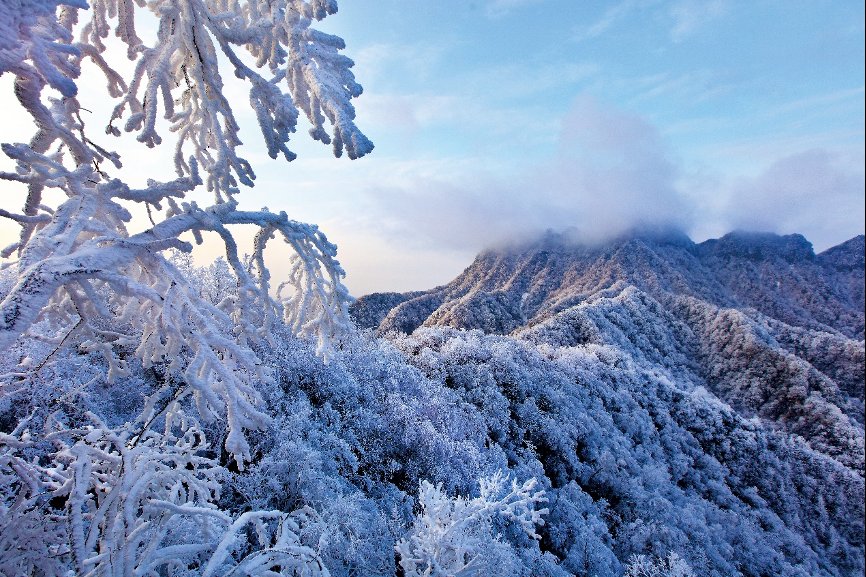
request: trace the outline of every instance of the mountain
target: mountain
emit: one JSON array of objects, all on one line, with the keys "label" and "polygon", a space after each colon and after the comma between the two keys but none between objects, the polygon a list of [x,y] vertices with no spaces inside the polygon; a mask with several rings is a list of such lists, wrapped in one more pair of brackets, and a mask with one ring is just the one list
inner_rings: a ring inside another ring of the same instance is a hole
[{"label": "mountain", "polygon": [[506,334],[520,327],[530,326],[605,291],[616,291],[630,285],[655,297],[689,296],[722,308],[750,309],[793,326],[840,334],[861,341],[864,335],[864,239],[862,235],[815,256],[810,243],[800,235],[779,236],[767,233],[736,232],[697,244],[680,232],[662,231],[636,232],[599,246],[576,245],[566,235],[548,232],[540,239],[528,244],[484,251],[456,280],[428,291],[408,293],[377,293],[360,298],[352,306],[352,314],[360,327],[409,332],[422,325],[480,329],[489,333]]},{"label": "mountain", "polygon": [[567,235],[550,232],[533,242],[485,251],[454,281],[426,292],[375,294],[359,298],[350,309],[358,325],[385,334],[391,331],[410,333],[421,326],[472,329],[555,346],[601,344],[614,346],[645,366],[664,369],[676,383],[690,387],[705,387],[746,417],[757,416],[806,439],[812,447],[863,473],[864,467],[864,239],[862,235],[816,255],[810,243],[800,235],[736,232],[697,244],[676,230],[639,230],[594,247],[573,242]]},{"label": "mountain", "polygon": [[863,569],[864,507],[864,236],[859,236],[817,255],[803,236],[737,232],[698,244],[676,230],[638,230],[601,245],[575,243],[568,235],[549,232],[534,241],[485,251],[455,280],[425,292],[371,294],[357,300],[349,309],[356,323],[398,346],[406,362],[470,403],[486,422],[486,444],[505,449],[512,467],[529,467],[550,485],[555,502],[541,545],[575,575],[617,575],[616,563],[631,560],[626,575],[638,574],[634,554],[682,554],[698,575],[860,575]]}]

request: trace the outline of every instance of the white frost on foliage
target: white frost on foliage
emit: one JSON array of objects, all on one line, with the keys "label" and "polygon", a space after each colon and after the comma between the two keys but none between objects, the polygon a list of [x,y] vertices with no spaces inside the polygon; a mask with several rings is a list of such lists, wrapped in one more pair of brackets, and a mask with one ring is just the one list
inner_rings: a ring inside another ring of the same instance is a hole
[{"label": "white frost on foliage", "polygon": [[[20,241],[2,251],[5,257],[18,254],[18,281],[0,304],[0,346],[8,347],[35,323],[51,318],[59,341],[84,331],[91,337],[86,346],[106,354],[111,378],[125,374],[126,362],[117,356],[117,347],[132,345],[145,366],[164,362],[194,390],[202,416],[225,415],[230,432],[225,444],[240,463],[250,458],[243,429],[260,429],[265,420],[250,381],[270,378],[253,350],[283,318],[298,336],[317,339],[319,353],[327,358],[340,336],[348,330],[348,292],[339,279],[345,274],[336,259],[336,249],[316,227],[290,220],[285,213],[241,211],[231,194],[237,190],[234,176],[252,185],[252,168],[235,154],[237,126],[222,92],[216,53],[218,47],[240,77],[252,81],[252,100],[270,148],[283,150],[296,122],[293,99],[309,114],[320,140],[325,114],[335,127],[334,141],[356,158],[373,148],[356,129],[350,99],[361,93],[349,70],[352,61],[337,54],[341,40],[314,32],[309,22],[336,11],[336,3],[296,1],[265,3],[154,1],[145,6],[160,18],[159,42],[152,49],[142,45],[135,32],[135,20],[144,5],[122,0],[96,0],[77,44],[71,38],[79,14],[72,3],[56,15],[55,4],[19,5],[3,34],[1,71],[14,74],[18,98],[40,128],[30,144],[3,144],[3,151],[18,164],[15,173],[0,173],[0,179],[25,184],[29,192],[21,214],[0,210],[0,215],[22,226]],[[114,117],[131,112],[126,129],[139,131],[139,139],[151,145],[160,142],[154,128],[160,95],[177,137],[178,178],[166,183],[150,180],[145,189],[134,189],[106,174],[103,160],[120,167],[120,159],[86,137],[72,81],[84,56],[93,59],[107,75],[109,95],[121,98]],[[240,290],[217,306],[204,301],[163,256],[165,249],[191,250],[178,236],[188,231],[199,241],[203,232],[220,235]],[[268,240],[278,235],[293,249],[291,277],[279,288],[286,296],[274,301],[263,253]],[[128,56],[138,62],[132,79],[126,81],[103,59],[104,39],[112,29],[128,45]],[[251,224],[260,227],[249,263],[243,263],[228,225]],[[162,219],[143,232],[130,233],[128,202],[146,206],[149,215],[164,210]],[[207,172],[207,182],[219,202],[206,209],[183,199],[200,182],[199,165]],[[251,50],[276,76],[266,82],[232,52],[239,45]],[[99,323],[119,313],[130,329],[121,333],[101,330]],[[45,206],[42,195],[47,188],[61,189],[67,200],[54,207]],[[46,83],[59,89],[64,98],[46,107],[41,98]],[[281,94],[277,86],[282,78],[289,81],[289,94]],[[47,33],[52,33],[51,55],[43,50]],[[192,144],[191,158],[182,160],[187,141]],[[73,167],[67,167],[64,151],[71,150]],[[171,94],[184,87],[177,103]],[[267,57],[259,51],[269,45]]]},{"label": "white frost on foliage", "polygon": [[[646,555],[644,566],[659,568],[673,550],[698,576],[717,577],[745,574],[779,577],[838,577],[863,574],[863,475],[774,426],[741,416],[707,389],[693,386],[648,352],[665,349],[675,334],[653,319],[653,308],[632,310],[659,330],[643,332],[648,342],[573,343],[499,336],[437,327],[377,340],[351,334],[327,364],[315,355],[312,343],[294,338],[284,324],[255,350],[275,378],[253,383],[272,417],[263,431],[248,434],[253,460],[238,472],[223,447],[224,423],[198,421],[211,446],[194,453],[219,469],[220,499],[212,503],[230,517],[191,569],[165,570],[172,577],[199,577],[221,541],[234,544],[225,562],[226,573],[259,547],[253,524],[233,533],[227,527],[247,511],[283,511],[300,529],[286,525],[335,577],[400,575],[397,540],[410,550],[423,529],[418,487],[423,478],[441,493],[443,533],[456,494],[471,502],[474,480],[498,469],[517,479],[535,478],[549,500],[538,542],[497,512],[487,524],[463,525],[463,543],[476,538],[488,575],[548,577],[622,576],[637,555]],[[122,346],[129,375],[107,383],[97,350],[85,351],[86,333],[73,334],[56,354],[57,339],[37,338],[49,323],[41,322],[0,359],[0,426],[8,449],[0,452],[0,528],[15,527],[11,535],[0,530],[0,556],[11,550],[43,564],[45,573],[63,575],[72,567],[67,501],[41,490],[29,493],[11,466],[54,463],[59,449],[43,438],[59,430],[41,424],[63,422],[67,430],[65,448],[91,433],[94,421],[80,417],[85,410],[100,416],[117,436],[142,414],[153,434],[164,435],[164,411],[175,395],[187,418],[198,418],[191,390],[156,364],[148,370]],[[171,262],[213,306],[237,297],[236,279],[225,261],[197,270],[181,252]],[[550,319],[562,326],[546,335],[567,335],[573,316]],[[120,333],[125,329],[117,318],[96,327]],[[599,300],[602,311],[627,319],[624,311]],[[0,291],[10,289],[9,270],[0,272]],[[26,372],[15,366],[20,357],[29,358]]]},{"label": "white frost on foliage", "polygon": [[696,577],[694,572],[685,560],[680,557],[674,552],[670,552],[666,558],[659,558],[654,560],[645,555],[634,555],[631,559],[623,577]]},{"label": "white frost on foliage", "polygon": [[[223,91],[221,65],[250,84],[250,99],[271,157],[295,158],[287,145],[302,109],[312,125],[311,135],[356,159],[374,148],[355,125],[351,99],[361,94],[339,38],[315,31],[310,24],[338,10],[334,0],[92,0],[90,6],[81,0],[1,1],[0,11],[0,73],[13,75],[17,100],[34,120],[36,131],[29,143],[2,143],[2,151],[16,163],[14,171],[0,173],[7,186],[26,186],[26,199],[20,210],[0,209],[0,216],[21,227],[18,241],[0,252],[17,274],[0,301],[0,350],[12,351],[0,377],[0,406],[11,405],[20,394],[41,398],[30,406],[43,422],[37,426],[5,412],[0,445],[0,527],[16,526],[0,535],[0,574],[157,575],[329,575],[315,550],[300,544],[299,525],[282,511],[245,511],[236,519],[218,506],[220,479],[231,459],[240,471],[254,459],[249,434],[269,426],[260,389],[276,384],[260,355],[285,324],[299,337],[316,341],[318,355],[329,360],[349,330],[348,295],[334,245],[314,226],[293,221],[284,213],[240,210],[236,197],[240,183],[251,186],[255,176],[249,163],[238,155],[239,128]],[[135,188],[109,174],[122,166],[120,156],[95,143],[82,121],[75,82],[84,59],[90,59],[107,79],[107,96],[117,100],[107,134],[119,135],[116,120],[148,147],[161,143],[157,119],[162,114],[175,136],[176,179]],[[109,428],[99,415],[74,406],[82,388],[135,378],[144,370],[157,388],[138,416]],[[168,251],[190,252],[193,247],[178,238],[188,232],[200,244],[205,232],[221,238],[233,287],[218,300],[208,299],[172,262]],[[70,362],[69,349],[83,355],[101,354],[107,362],[92,379],[61,392],[44,386],[40,373]],[[276,236],[291,247],[291,274],[275,300],[263,249]],[[113,33],[123,42],[134,69],[128,78],[116,70],[103,40]],[[244,259],[229,228],[241,224],[259,227],[251,255]],[[141,17],[159,20],[155,45],[146,47],[135,31]],[[145,208],[153,226],[140,231],[130,230],[132,205]],[[186,198],[201,183],[214,194],[215,204],[204,208]],[[207,426],[218,446],[204,442]]]},{"label": "white frost on foliage", "polygon": [[[796,577],[864,574],[862,251],[838,262],[859,299],[850,308],[819,297],[824,273],[801,276],[792,266],[753,268],[750,245],[735,238],[709,246],[654,251],[641,241],[618,250],[614,269],[597,260],[583,281],[541,249],[535,279],[498,265],[476,295],[432,293],[381,301],[408,305],[395,327],[414,329],[429,317],[504,331],[532,322],[510,338],[437,326],[376,340],[347,330],[346,294],[334,248],[316,228],[271,212],[240,210],[233,192],[252,172],[236,154],[236,128],[221,94],[216,58],[247,80],[271,155],[292,157],[285,144],[302,110],[313,124],[313,136],[359,155],[364,143],[353,139],[351,97],[358,94],[338,39],[311,30],[310,24],[337,9],[330,1],[97,0],[88,14],[69,3],[0,0],[0,72],[15,76],[16,95],[38,126],[31,142],[2,146],[17,166],[0,179],[28,189],[24,207],[0,212],[22,229],[18,242],[1,253],[19,260],[0,274],[0,575],[318,576],[467,575],[722,577],[739,574]],[[121,160],[87,136],[72,82],[84,57],[104,71],[111,95],[124,103],[118,118],[151,145],[158,142],[156,115],[172,110],[168,123],[179,132],[179,178],[134,189],[108,174]],[[779,294],[800,303],[782,318],[746,316],[723,302],[711,308],[691,299],[734,294],[761,312],[774,302],[773,282],[801,278]],[[226,257],[205,271],[194,270],[182,233],[219,235]],[[274,236],[293,247],[293,270],[275,299],[263,252]],[[110,32],[118,34],[138,68],[130,80],[111,69],[101,42]],[[133,24],[157,8],[160,44],[143,47]],[[244,258],[228,228],[241,223],[258,227],[252,253]],[[200,183],[198,168],[218,199],[214,206],[200,207],[185,196]],[[473,480],[494,469],[530,481],[521,485],[499,475],[482,482],[480,497],[466,498]],[[131,232],[129,206],[146,207],[153,226]],[[725,402],[744,400],[777,422],[746,418]],[[79,43],[72,40],[78,17],[90,14]],[[840,331],[815,332],[835,316]],[[248,65],[233,58],[245,50],[258,62]],[[638,270],[645,280],[620,278],[622,271]],[[810,253],[794,238],[794,255]]]},{"label": "white frost on foliage", "polygon": [[58,22],[53,16],[61,6],[72,8],[87,9],[87,3],[83,0],[3,0],[1,5],[3,17],[0,21],[0,74],[10,71],[25,83],[46,83],[65,96],[74,96],[77,91],[73,78],[77,76],[79,70],[76,57],[80,54],[75,47],[66,45],[72,40],[71,31],[65,26],[64,17]]},{"label": "white frost on foliage", "polygon": [[535,491],[537,481],[533,478],[520,485],[512,479],[509,492],[501,496],[507,480],[501,471],[479,481],[481,495],[472,499],[460,497],[450,498],[441,487],[422,480],[419,492],[420,514],[416,517],[408,538],[398,541],[396,548],[404,574],[408,577],[468,577],[494,574],[502,569],[491,565],[489,555],[491,546],[496,540],[491,524],[495,516],[499,515],[518,524],[529,537],[539,539],[534,527],[545,524],[541,517],[549,512],[546,508],[535,510],[536,504],[547,501],[543,490]]},{"label": "white frost on foliage", "polygon": [[[47,465],[26,459],[27,452],[40,444],[27,428],[20,426],[11,434],[0,434],[0,472],[5,500],[0,510],[0,519],[10,530],[0,535],[0,575],[59,575],[63,559],[71,557],[76,574],[86,577],[105,575],[185,575],[191,570],[204,576],[234,574],[253,576],[298,575],[325,577],[329,575],[314,551],[299,542],[297,524],[281,511],[256,511],[244,513],[234,520],[216,505],[220,495],[219,465],[205,455],[208,448],[202,429],[180,409],[179,399],[172,399],[161,412],[163,431],[147,428],[142,421],[135,427],[113,430],[92,413],[86,415],[87,425],[71,429],[50,421],[42,441],[55,446]],[[239,534],[247,530],[261,549],[243,556],[235,554],[249,539],[239,540]],[[44,508],[53,507],[55,514],[45,517]]]},{"label": "white frost on foliage", "polygon": [[[145,366],[164,363],[172,374],[180,375],[194,392],[202,416],[226,415],[230,433],[225,446],[241,463],[250,457],[243,430],[261,428],[266,418],[255,406],[258,401],[250,380],[270,378],[251,346],[267,338],[281,313],[298,335],[318,336],[320,353],[327,357],[333,340],[348,329],[346,306],[348,295],[339,278],[344,273],[335,259],[335,247],[313,227],[289,220],[285,214],[237,211],[235,201],[204,209],[184,203],[177,213],[141,233],[127,236],[125,226],[131,217],[116,198],[141,197],[153,199],[174,196],[195,185],[195,175],[167,184],[154,183],[146,190],[132,190],[115,180],[93,186],[94,172],[87,164],[72,171],[22,145],[4,145],[5,152],[31,169],[20,177],[62,189],[69,198],[47,220],[38,222],[18,264],[18,282],[0,304],[0,346],[8,347],[36,321],[51,320],[61,334],[87,332],[89,347],[103,352],[109,364],[109,379],[125,374],[125,362],[117,357],[116,347],[132,345]],[[178,234],[214,231],[223,236],[227,256],[240,285],[237,298],[224,299],[218,307],[204,300],[160,252],[169,248],[186,249]],[[269,275],[262,255],[267,239],[278,233],[295,249],[294,272],[288,281],[294,295],[279,305],[270,295]],[[226,224],[256,224],[263,229],[256,241],[251,271],[242,264]],[[98,324],[117,313],[130,329],[123,333],[102,330]],[[104,289],[110,289],[108,301],[101,295]]]},{"label": "white frost on foliage", "polygon": [[[239,128],[229,102],[224,98],[219,58],[227,59],[235,76],[250,83],[249,102],[255,112],[271,158],[281,154],[289,161],[296,157],[286,146],[302,109],[312,125],[311,136],[325,143],[333,142],[334,154],[340,156],[344,148],[352,159],[366,155],[374,146],[354,125],[355,112],[350,100],[362,93],[350,70],[354,62],[337,52],[345,47],[342,39],[310,28],[311,23],[337,11],[335,1],[281,0],[274,1],[250,0],[242,2],[221,0],[155,0],[147,3],[147,9],[159,18],[158,38],[152,47],[144,46],[134,28],[135,11],[131,0],[93,0],[94,19],[85,27],[81,42],[103,52],[102,40],[112,31],[111,16],[120,15],[114,30],[127,46],[128,55],[136,64],[132,78],[122,86],[122,97],[115,108],[108,133],[120,134],[113,121],[127,118],[122,130],[137,133],[137,139],[150,147],[162,143],[155,124],[160,114],[170,122],[170,130],[178,135],[174,164],[179,175],[188,175],[193,171],[186,158],[190,153],[208,175],[206,186],[220,202],[237,191],[238,183],[252,186],[255,175],[249,163],[235,152],[240,143]],[[246,64],[238,50],[247,51],[256,61],[252,67]],[[332,137],[325,129],[326,120],[334,127]],[[256,71],[266,65],[270,78]]]}]

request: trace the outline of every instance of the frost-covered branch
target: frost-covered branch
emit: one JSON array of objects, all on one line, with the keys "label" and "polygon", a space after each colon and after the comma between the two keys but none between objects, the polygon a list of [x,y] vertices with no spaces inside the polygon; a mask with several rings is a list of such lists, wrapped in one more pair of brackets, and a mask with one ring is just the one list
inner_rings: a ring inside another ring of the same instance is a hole
[{"label": "frost-covered branch", "polygon": [[[336,2],[317,0],[248,0],[241,2],[221,0],[154,0],[146,3],[129,0],[94,0],[76,43],[73,38],[84,3],[78,0],[28,0],[0,26],[0,73],[11,72],[16,78],[16,96],[40,128],[30,145],[43,154],[58,140],[68,147],[78,164],[104,159],[107,153],[89,139],[79,137],[73,118],[78,109],[76,80],[84,59],[89,59],[105,75],[107,95],[118,99],[106,132],[117,136],[122,132],[114,123],[125,119],[122,130],[136,133],[136,139],[150,147],[163,142],[158,126],[161,117],[169,122],[169,131],[176,134],[175,167],[179,176],[191,175],[193,168],[187,159],[192,156],[205,173],[207,187],[221,203],[237,192],[240,184],[253,186],[254,168],[238,154],[241,131],[230,104],[223,94],[225,86],[220,72],[221,58],[228,62],[234,76],[249,83],[249,104],[255,113],[270,156],[295,159],[287,144],[296,127],[301,109],[311,124],[310,134],[317,140],[332,144],[336,157],[345,150],[350,158],[358,158],[372,151],[373,145],[357,128],[352,100],[363,92],[351,71],[354,62],[339,52],[345,47],[342,39],[313,29],[311,23],[337,11]],[[105,38],[113,33],[127,45],[127,57],[135,62],[131,78],[124,78],[106,58]],[[145,45],[135,30],[136,20],[147,12],[158,21],[157,38],[152,46]],[[41,99],[46,86],[58,90],[68,111],[61,114],[45,105]],[[249,54],[249,64],[241,55]],[[256,70],[265,68],[267,76]]]},{"label": "frost-covered branch", "polygon": [[[100,353],[106,361],[89,383],[131,378],[133,367],[151,369],[163,386],[145,402],[140,416],[112,429],[95,414],[83,414],[71,400],[78,389],[45,392],[39,427],[26,418],[0,440],[0,574],[158,575],[329,575],[315,551],[301,544],[297,524],[283,511],[249,511],[236,520],[218,507],[220,466],[198,422],[215,422],[216,442],[241,470],[253,459],[248,434],[269,424],[259,389],[274,382],[259,354],[283,322],[303,339],[316,339],[319,353],[327,359],[349,326],[346,291],[335,248],[317,228],[268,211],[242,211],[235,197],[240,184],[253,185],[252,166],[238,154],[240,130],[220,76],[226,68],[245,83],[271,157],[295,158],[287,146],[302,110],[313,125],[313,136],[356,159],[373,149],[355,125],[351,99],[360,94],[340,39],[313,31],[311,23],[337,11],[333,0],[91,0],[24,0],[4,5],[0,22],[0,73],[13,75],[17,100],[36,123],[30,143],[3,143],[2,150],[16,166],[0,175],[3,186],[27,188],[22,208],[0,208],[0,220],[21,228],[18,241],[0,252],[3,258],[14,256],[15,283],[5,286],[0,304],[0,346],[9,362],[0,384],[0,403],[17,394],[43,395],[41,373],[55,370],[71,346],[79,354]],[[162,142],[163,119],[175,136],[176,178],[135,187],[109,173],[121,167],[121,157],[93,139],[83,123],[75,82],[86,59],[104,75],[107,96],[116,100],[107,133],[120,134],[115,121],[149,147]],[[173,264],[172,251],[191,252],[187,234],[200,243],[207,232],[221,238],[234,287],[215,301],[209,298]],[[274,292],[264,255],[267,242],[278,235],[290,248],[291,276]],[[111,34],[119,37],[133,66],[130,76],[119,73],[104,40]],[[236,224],[259,227],[250,258],[245,260],[231,231]],[[154,45],[146,46],[136,30],[136,19],[154,17],[159,27]],[[187,196],[202,183],[214,194],[214,206],[201,207]],[[146,210],[151,226],[138,231],[132,216],[137,207]],[[158,410],[156,398],[169,398]]]},{"label": "frost-covered branch", "polygon": [[536,505],[547,501],[543,490],[536,491],[537,482],[533,477],[521,485],[512,479],[508,492],[502,493],[508,479],[499,471],[491,477],[479,480],[480,495],[473,499],[459,497],[452,498],[443,492],[441,485],[435,486],[426,481],[422,481],[419,493],[420,512],[416,518],[408,538],[397,541],[396,550],[400,557],[400,564],[407,577],[439,577],[454,576],[467,577],[494,574],[496,569],[487,565],[485,553],[496,537],[492,534],[491,525],[493,518],[498,515],[517,523],[529,537],[538,539],[534,527],[545,524],[542,517],[549,512],[546,508],[536,509]]},{"label": "frost-covered branch", "polygon": [[634,555],[629,559],[629,563],[625,572],[624,577],[696,577],[694,572],[687,562],[674,552],[672,550],[667,557],[653,559],[645,555]]},{"label": "frost-covered branch", "polygon": [[[94,414],[86,414],[89,424],[75,431],[50,422],[43,436],[22,426],[11,434],[0,435],[0,477],[4,482],[0,494],[13,508],[0,507],[0,559],[0,573],[5,575],[60,574],[64,563],[69,560],[81,576],[177,574],[173,571],[196,569],[203,575],[305,575],[325,577],[329,574],[314,551],[300,544],[298,526],[287,514],[277,511],[247,512],[235,519],[218,508],[220,466],[206,455],[209,448],[202,430],[180,407],[179,399],[174,399],[164,413],[163,431],[147,429],[131,440],[129,430],[112,430]],[[48,466],[29,460],[25,454],[44,446],[49,439],[55,448]],[[244,554],[238,538],[250,529],[258,547]]]},{"label": "frost-covered branch", "polygon": [[[134,30],[135,10],[129,0],[96,0],[93,4],[94,19],[85,27],[81,43],[99,54],[105,49],[102,41],[112,29],[127,45],[129,57],[136,62],[134,72],[114,110],[107,132],[118,136],[121,131],[114,122],[126,119],[122,130],[137,133],[137,139],[151,147],[162,143],[157,124],[160,116],[169,121],[169,130],[177,135],[174,166],[180,176],[191,172],[187,158],[192,155],[206,173],[206,186],[221,203],[237,192],[240,183],[251,187],[256,176],[250,164],[236,153],[240,141],[239,126],[230,105],[223,95],[224,82],[220,73],[220,58],[227,60],[235,77],[250,83],[249,102],[256,115],[270,157],[296,158],[288,147],[290,135],[296,131],[300,107],[312,125],[311,136],[325,143],[332,143],[336,157],[345,149],[351,159],[370,153],[374,145],[354,125],[355,112],[350,100],[362,93],[350,70],[354,62],[338,52],[345,47],[340,38],[311,29],[311,23],[337,11],[335,2],[295,0],[228,2],[221,0],[154,0],[146,6],[160,20],[156,44],[145,47]],[[247,65],[237,50],[248,52],[256,61]],[[266,65],[270,79],[255,70]],[[332,125],[332,136],[325,130],[325,121]],[[110,23],[116,13],[117,23]]]},{"label": "frost-covered branch", "polygon": [[[315,227],[290,220],[284,213],[240,212],[232,197],[239,182],[251,185],[254,175],[248,163],[237,155],[238,126],[223,90],[219,60],[224,57],[236,76],[251,83],[250,101],[259,119],[270,154],[294,158],[287,145],[301,109],[313,124],[313,138],[333,143],[338,156],[345,147],[352,159],[372,151],[372,144],[356,129],[351,99],[362,92],[350,70],[353,62],[340,54],[343,40],[311,29],[311,23],[337,11],[336,1],[296,0],[229,2],[218,0],[156,0],[146,4],[129,0],[95,0],[76,43],[72,37],[85,4],[47,0],[22,7],[3,32],[0,48],[0,71],[15,74],[18,99],[36,122],[38,131],[29,145],[4,145],[4,152],[18,163],[16,173],[0,173],[0,179],[27,184],[29,192],[21,213],[0,212],[21,227],[20,241],[3,250],[4,257],[18,252],[20,281],[4,302],[0,326],[0,342],[9,343],[28,328],[61,287],[80,286],[84,294],[78,299],[87,307],[88,279],[99,279],[123,295],[146,294],[153,301],[154,291],[136,279],[122,280],[130,263],[170,247],[188,249],[176,236],[189,231],[199,242],[203,232],[216,232],[224,241],[227,259],[241,284],[233,315],[241,344],[269,333],[279,315],[301,336],[318,338],[320,353],[327,356],[336,337],[348,328],[348,293],[340,282],[343,272],[335,258],[336,250]],[[106,77],[108,94],[119,99],[113,119],[127,118],[125,128],[150,146],[161,142],[156,120],[160,109],[178,136],[175,161],[180,178],[163,184],[150,180],[146,189],[134,189],[104,173],[102,160],[120,166],[120,158],[93,142],[85,133],[74,83],[84,58],[92,60]],[[279,287],[281,303],[271,301],[269,275],[261,254],[268,241],[278,233],[293,250],[290,278]],[[123,41],[136,67],[127,80],[106,61],[104,39],[112,32]],[[241,223],[262,226],[255,244],[249,272],[226,225]],[[152,209],[165,210],[164,220],[136,236],[128,234],[129,213],[123,202],[143,203],[152,219]],[[216,194],[217,205],[205,210],[183,199],[200,181],[198,167],[205,173],[204,183]],[[156,44],[146,47],[135,30],[136,21],[149,11],[160,21]],[[55,209],[42,203],[44,189],[61,188],[70,199]],[[43,93],[49,86],[63,97],[44,103]],[[333,125],[333,139],[323,129],[326,121]],[[247,64],[239,54],[245,52],[256,60]],[[66,151],[71,152],[72,167],[67,167]],[[267,69],[270,80],[255,69]]]},{"label": "frost-covered branch", "polygon": [[[0,346],[8,347],[37,321],[50,316],[65,326],[83,321],[93,337],[84,346],[103,352],[109,363],[110,379],[126,373],[126,362],[117,357],[117,347],[131,346],[144,365],[163,364],[192,388],[202,417],[225,416],[229,431],[225,446],[241,463],[250,457],[243,430],[261,428],[267,420],[260,411],[253,381],[271,378],[250,346],[267,338],[277,322],[285,321],[301,336],[318,338],[318,351],[327,357],[335,339],[348,328],[346,304],[349,297],[339,278],[344,274],[336,259],[336,249],[315,227],[290,220],[285,213],[238,211],[234,201],[202,210],[194,203],[178,205],[175,213],[145,231],[125,237],[126,224],[132,217],[114,198],[132,196],[156,203],[194,187],[197,173],[167,184],[153,182],[147,189],[132,191],[116,180],[94,185],[96,176],[87,164],[72,171],[24,145],[3,147],[9,156],[32,166],[26,178],[41,178],[64,191],[70,198],[51,214],[43,214],[20,260],[18,280],[0,304]],[[190,250],[178,237],[185,233],[215,232],[224,238],[227,257],[240,286],[236,298],[223,301],[220,308],[205,301],[162,253],[168,249]],[[268,237],[278,233],[294,250],[292,274],[286,284],[292,291],[282,304],[271,297],[268,271],[262,254]],[[237,253],[237,247],[226,226],[252,223],[267,232],[256,241],[253,270],[248,271]],[[129,335],[108,335],[96,330],[95,320],[111,316],[98,293],[103,288],[110,290],[110,300],[124,325],[131,327]]]}]

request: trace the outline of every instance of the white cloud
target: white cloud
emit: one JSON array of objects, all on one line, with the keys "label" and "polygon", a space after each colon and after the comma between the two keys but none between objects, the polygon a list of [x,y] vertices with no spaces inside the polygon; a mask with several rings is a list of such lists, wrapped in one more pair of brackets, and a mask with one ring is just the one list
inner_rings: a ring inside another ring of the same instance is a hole
[{"label": "white cloud", "polygon": [[676,226],[694,235],[696,240],[723,234],[735,228],[803,234],[821,250],[864,231],[863,151],[844,154],[818,149],[790,154],[768,148],[754,159],[757,176],[739,176],[731,172],[719,172],[719,167],[687,168],[674,158],[657,128],[638,115],[606,106],[589,97],[579,97],[563,120],[556,157],[533,167],[513,170],[509,175],[464,162],[458,165],[440,161],[393,171],[386,182],[366,186],[365,205],[373,216],[367,225],[379,238],[387,238],[408,253],[422,255],[434,249],[454,254],[469,254],[491,245],[532,235],[547,229],[576,229],[579,237],[588,241],[602,240],[637,226]]},{"label": "white cloud", "polygon": [[722,215],[730,228],[804,234],[820,251],[864,231],[864,184],[863,157],[847,157],[820,149],[814,149],[781,158],[773,163],[757,177],[739,179],[733,183]]},{"label": "white cloud", "polygon": [[728,9],[727,0],[681,0],[671,5],[670,14],[674,22],[671,31],[671,37],[674,42],[681,42],[698,31],[706,25],[724,15]]},{"label": "white cloud", "polygon": [[717,71],[710,69],[699,69],[676,75],[668,73],[659,74],[644,78],[634,83],[636,88],[643,86],[643,90],[631,100],[631,105],[644,101],[660,99],[697,103],[711,99],[729,92],[734,88],[733,83]]},{"label": "white cloud", "polygon": [[671,225],[683,227],[690,221],[692,208],[676,186],[680,170],[671,159],[667,148],[657,129],[639,116],[602,105],[591,98],[581,96],[563,122],[560,155],[552,169],[540,176],[540,180],[561,196],[550,216],[552,220],[566,220],[589,239],[599,239],[622,232],[637,225]]},{"label": "white cloud", "polygon": [[834,112],[841,107],[848,107],[854,111],[858,108],[862,111],[864,96],[864,86],[840,90],[811,95],[807,97],[798,99],[776,107],[768,113],[778,117],[785,114],[794,115],[801,118],[807,114]]},{"label": "white cloud", "polygon": [[644,11],[649,11],[652,18],[656,18],[660,13],[666,10],[668,18],[672,19],[671,38],[674,42],[680,42],[697,32],[709,23],[725,15],[728,10],[728,0],[679,0],[671,4],[666,3],[659,0],[622,0],[607,9],[594,23],[578,28],[575,32],[574,39],[578,41],[590,40],[604,35],[635,12]]},{"label": "white cloud", "polygon": [[448,43],[414,42],[397,45],[385,43],[370,44],[352,51],[352,59],[355,63],[354,73],[363,83],[365,88],[384,83],[388,83],[393,79],[397,78],[404,82],[408,79],[423,81],[428,79],[453,46]]},{"label": "white cloud", "polygon": [[595,38],[600,36],[605,33],[617,23],[643,4],[638,0],[624,0],[607,9],[599,19],[588,26],[578,29],[575,34],[575,40],[581,41]]},{"label": "white cloud", "polygon": [[562,122],[559,151],[555,159],[509,178],[492,176],[480,170],[445,171],[368,190],[383,231],[410,244],[445,247],[454,250],[478,250],[488,245],[535,233],[550,228],[576,228],[584,238],[595,240],[620,233],[636,225],[687,224],[691,208],[676,187],[678,169],[669,159],[657,130],[639,117],[601,105],[591,98],[585,97],[577,100],[571,112]]},{"label": "white cloud", "polygon": [[[463,85],[478,98],[498,101],[523,98],[537,98],[544,95],[570,89],[598,75],[602,68],[596,63],[585,61],[573,61],[562,59],[524,62],[509,62],[479,70],[468,76]],[[490,86],[496,86],[495,92],[490,90]]]}]

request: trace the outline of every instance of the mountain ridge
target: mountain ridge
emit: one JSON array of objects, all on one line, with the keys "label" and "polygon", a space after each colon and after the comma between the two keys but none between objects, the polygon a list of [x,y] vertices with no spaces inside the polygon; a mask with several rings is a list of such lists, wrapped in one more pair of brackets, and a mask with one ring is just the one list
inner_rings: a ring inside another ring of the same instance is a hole
[{"label": "mountain ridge", "polygon": [[625,352],[631,361],[652,371],[664,371],[673,382],[688,390],[703,386],[746,418],[758,417],[787,432],[801,436],[815,449],[864,474],[864,368],[863,235],[816,254],[804,236],[735,232],[697,244],[678,231],[638,231],[602,245],[577,245],[565,235],[549,232],[532,243],[483,251],[454,281],[428,291],[371,295],[358,299],[350,310],[359,326],[382,334],[411,333],[420,327],[447,327],[503,335],[557,347],[603,345]]},{"label": "mountain ridge", "polygon": [[375,293],[361,297],[349,309],[359,328],[410,332],[419,326],[452,326],[503,334],[519,328],[513,320],[492,328],[461,318],[469,305],[494,306],[516,318],[522,315],[527,323],[535,322],[620,282],[633,285],[656,295],[663,293],[692,296],[726,308],[752,308],[793,325],[839,333],[862,340],[864,332],[863,267],[863,234],[815,255],[810,242],[798,234],[781,236],[770,233],[732,232],[720,238],[695,243],[678,231],[635,232],[598,246],[575,244],[565,235],[548,231],[538,240],[516,246],[484,250],[455,280],[430,290],[407,293]]}]

